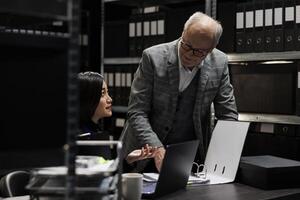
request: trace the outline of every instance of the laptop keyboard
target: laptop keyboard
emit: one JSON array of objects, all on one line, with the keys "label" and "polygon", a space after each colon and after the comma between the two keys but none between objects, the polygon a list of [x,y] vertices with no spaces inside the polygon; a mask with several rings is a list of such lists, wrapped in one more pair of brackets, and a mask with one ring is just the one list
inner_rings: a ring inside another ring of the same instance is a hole
[{"label": "laptop keyboard", "polygon": [[146,194],[151,194],[155,192],[156,186],[157,183],[155,182],[148,182],[144,181],[143,184],[143,192],[141,193]]}]

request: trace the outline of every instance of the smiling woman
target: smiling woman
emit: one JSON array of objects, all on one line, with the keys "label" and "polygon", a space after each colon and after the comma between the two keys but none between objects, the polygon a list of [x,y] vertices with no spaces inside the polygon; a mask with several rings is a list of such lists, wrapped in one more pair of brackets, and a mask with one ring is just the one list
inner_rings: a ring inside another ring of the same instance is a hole
[{"label": "smiling woman", "polygon": [[[109,133],[101,129],[99,125],[99,120],[103,118],[112,116],[112,99],[109,95],[106,83],[102,75],[96,72],[89,72],[82,72],[78,74],[79,85],[80,93],[80,131],[78,139],[83,140],[111,140]],[[138,160],[140,160],[153,157],[156,152],[156,148],[151,146],[147,144],[139,149],[134,150],[126,157],[126,161],[130,164]],[[80,147],[79,154],[86,155],[100,155],[106,158],[111,159],[115,153],[108,148],[104,147],[100,147]]]},{"label": "smiling woman", "polygon": [[102,75],[96,72],[83,72],[78,74],[79,83],[80,89],[80,127],[81,131],[85,132],[94,133],[98,128],[98,121],[105,117],[110,117],[112,114],[111,108],[112,106],[112,100],[108,93],[107,86]]}]

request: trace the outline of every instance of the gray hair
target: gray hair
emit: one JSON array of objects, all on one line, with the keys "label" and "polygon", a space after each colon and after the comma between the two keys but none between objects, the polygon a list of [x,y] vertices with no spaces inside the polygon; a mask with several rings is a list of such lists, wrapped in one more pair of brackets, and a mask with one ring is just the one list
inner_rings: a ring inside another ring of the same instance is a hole
[{"label": "gray hair", "polygon": [[194,14],[190,16],[188,20],[185,22],[184,27],[184,31],[185,31],[193,24],[200,21],[200,22],[203,21],[211,22],[215,27],[214,34],[214,46],[217,46],[218,43],[223,31],[222,24],[221,26],[220,22],[201,12],[195,12]]}]

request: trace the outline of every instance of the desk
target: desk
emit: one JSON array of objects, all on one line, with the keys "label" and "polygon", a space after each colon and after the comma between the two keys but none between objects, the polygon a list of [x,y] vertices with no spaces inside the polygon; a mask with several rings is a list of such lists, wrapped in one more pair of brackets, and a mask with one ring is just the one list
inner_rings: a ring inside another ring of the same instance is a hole
[{"label": "desk", "polygon": [[[237,183],[231,183],[233,184],[209,185],[199,186],[193,187],[189,187],[185,190],[182,190],[156,199],[161,200],[269,200],[273,199],[280,200],[300,200],[300,188],[287,189],[273,190],[263,190],[256,188]],[[29,196],[25,196],[24,197],[20,197],[6,198],[2,200],[29,200]],[[294,194],[297,196],[288,197],[284,198],[284,196],[290,195]],[[41,198],[41,200],[47,199],[49,198]]]},{"label": "desk", "polygon": [[208,185],[188,187],[186,190],[179,191],[157,199],[162,200],[197,200],[195,199],[204,200],[267,200],[274,199],[288,195],[292,194],[296,194],[298,193],[297,197],[283,198],[278,198],[281,200],[294,200],[292,199],[299,200],[300,198],[300,188],[287,189],[273,190],[264,190],[252,187],[238,183],[234,183],[230,184]]}]

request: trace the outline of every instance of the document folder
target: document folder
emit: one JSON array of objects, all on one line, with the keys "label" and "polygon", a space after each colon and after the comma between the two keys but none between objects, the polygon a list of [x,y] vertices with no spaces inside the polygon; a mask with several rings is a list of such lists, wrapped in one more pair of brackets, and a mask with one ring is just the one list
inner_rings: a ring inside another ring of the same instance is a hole
[{"label": "document folder", "polygon": [[274,46],[273,43],[273,7],[272,0],[265,0],[264,5],[264,47],[266,52],[271,51],[273,51]]},{"label": "document folder", "polygon": [[274,8],[273,13],[274,11],[274,31],[273,29],[274,38],[273,43],[274,47],[273,51],[278,52],[284,51],[283,50],[284,39],[283,34],[283,0],[275,0],[273,3]]},{"label": "document folder", "polygon": [[236,40],[235,44],[236,52],[240,53],[241,52],[245,52],[245,22],[244,17],[245,19],[244,12],[244,8],[245,4],[244,3],[240,3],[237,5],[236,18]]},{"label": "document folder", "polygon": [[260,0],[255,0],[254,5],[255,12],[254,15],[254,36],[254,52],[263,52],[264,50],[264,32],[263,28],[264,24],[264,17],[263,2]]},{"label": "document folder", "polygon": [[295,1],[293,0],[286,0],[284,10],[285,8],[284,14],[285,12],[284,23],[284,50],[287,51],[291,51],[295,50]]},{"label": "document folder", "polygon": [[218,120],[216,127],[213,131],[211,139],[206,156],[204,167],[204,172],[209,182],[204,184],[219,184],[233,182],[235,178],[237,171],[243,147],[248,130],[250,124],[249,122],[229,121]]}]

